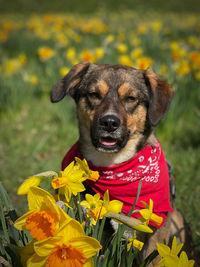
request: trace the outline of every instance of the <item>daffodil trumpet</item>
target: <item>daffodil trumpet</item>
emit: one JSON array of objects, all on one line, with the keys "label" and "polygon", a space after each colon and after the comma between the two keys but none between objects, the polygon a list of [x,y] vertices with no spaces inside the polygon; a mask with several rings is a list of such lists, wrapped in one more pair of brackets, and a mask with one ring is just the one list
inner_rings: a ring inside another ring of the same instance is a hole
[{"label": "daffodil trumpet", "polygon": [[145,225],[139,220],[122,214],[108,213],[103,216],[106,216],[107,218],[111,218],[116,220],[124,224],[129,227],[139,231],[148,233],[152,233],[154,231],[151,228],[146,225]]}]

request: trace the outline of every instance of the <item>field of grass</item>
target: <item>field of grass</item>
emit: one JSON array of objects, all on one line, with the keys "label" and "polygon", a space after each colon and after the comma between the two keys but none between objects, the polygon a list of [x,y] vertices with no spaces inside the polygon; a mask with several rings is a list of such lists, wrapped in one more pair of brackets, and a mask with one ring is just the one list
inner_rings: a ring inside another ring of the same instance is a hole
[{"label": "field of grass", "polygon": [[86,60],[96,63],[117,63],[129,65],[140,68],[146,68],[151,65],[154,70],[171,84],[175,91],[175,95],[170,109],[166,117],[155,130],[158,137],[162,144],[165,155],[172,166],[177,188],[176,204],[190,224],[197,249],[200,250],[200,214],[199,210],[200,196],[200,145],[200,23],[199,14],[177,14],[167,13],[162,15],[157,12],[147,12],[142,17],[133,11],[123,12],[119,16],[113,12],[112,16],[102,11],[94,15],[77,15],[60,13],[33,15],[16,15],[2,14],[0,20],[0,132],[0,179],[10,195],[19,213],[25,210],[24,199],[16,194],[18,186],[25,178],[39,172],[50,170],[59,171],[62,158],[70,146],[77,140],[78,135],[74,101],[68,98],[57,104],[51,104],[49,98],[50,89],[73,65],[81,61]]}]

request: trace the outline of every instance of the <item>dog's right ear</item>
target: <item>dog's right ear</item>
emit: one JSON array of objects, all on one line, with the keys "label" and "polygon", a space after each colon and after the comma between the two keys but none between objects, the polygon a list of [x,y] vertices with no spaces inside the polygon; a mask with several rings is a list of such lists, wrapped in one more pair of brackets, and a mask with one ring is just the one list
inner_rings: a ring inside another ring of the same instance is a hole
[{"label": "dog's right ear", "polygon": [[90,65],[90,62],[85,62],[78,64],[74,65],[67,75],[62,78],[58,83],[53,86],[51,93],[51,100],[54,104],[54,102],[58,102],[64,98],[66,94],[70,94],[73,98],[75,93],[75,88],[79,85],[82,79],[86,73]]}]

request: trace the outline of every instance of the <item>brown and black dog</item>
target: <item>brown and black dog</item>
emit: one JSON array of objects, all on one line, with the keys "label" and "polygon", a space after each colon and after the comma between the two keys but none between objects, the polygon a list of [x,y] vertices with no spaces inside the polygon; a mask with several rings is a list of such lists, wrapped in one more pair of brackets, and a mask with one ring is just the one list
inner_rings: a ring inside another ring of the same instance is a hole
[{"label": "brown and black dog", "polygon": [[[154,145],[156,139],[152,128],[159,123],[168,109],[173,96],[173,91],[167,82],[157,76],[151,69],[143,70],[121,65],[114,65],[106,64],[98,65],[85,62],[73,66],[69,73],[53,87],[51,94],[51,102],[57,102],[64,98],[68,93],[76,102],[80,136],[78,146],[79,150],[83,157],[94,165],[107,167],[112,166],[128,161],[147,145]],[[160,242],[169,244],[173,235],[177,236],[180,242],[184,242],[186,245],[185,249],[189,252],[193,249],[188,238],[188,233],[182,216],[174,207],[173,212],[169,212],[164,225],[153,234],[150,238],[143,234],[140,240],[145,242],[145,246],[143,250],[143,257],[145,257],[153,251],[156,247],[156,242]]]}]

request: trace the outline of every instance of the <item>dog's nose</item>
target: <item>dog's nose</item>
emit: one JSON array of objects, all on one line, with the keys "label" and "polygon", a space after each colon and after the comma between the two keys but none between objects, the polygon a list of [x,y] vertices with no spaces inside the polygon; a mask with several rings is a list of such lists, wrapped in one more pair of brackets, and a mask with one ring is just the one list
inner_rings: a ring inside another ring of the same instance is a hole
[{"label": "dog's nose", "polygon": [[100,126],[102,126],[103,130],[110,132],[112,132],[119,128],[120,124],[120,119],[117,117],[113,115],[107,115],[101,118],[100,119]]}]

